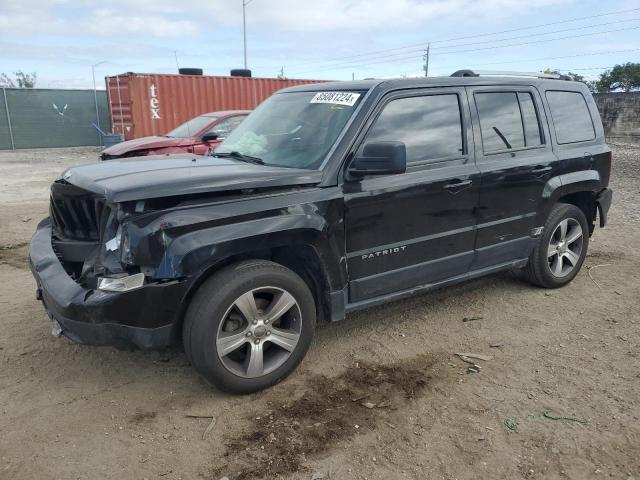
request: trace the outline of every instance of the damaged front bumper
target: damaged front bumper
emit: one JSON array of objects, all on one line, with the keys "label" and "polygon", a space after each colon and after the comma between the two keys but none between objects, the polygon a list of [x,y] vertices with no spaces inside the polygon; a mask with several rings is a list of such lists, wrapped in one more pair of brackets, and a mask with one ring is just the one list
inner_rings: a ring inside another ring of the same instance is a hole
[{"label": "damaged front bumper", "polygon": [[178,336],[183,300],[188,288],[188,280],[179,280],[162,283],[151,283],[137,289],[125,292],[107,292],[95,289],[84,288],[69,276],[52,248],[50,223],[47,219],[40,223],[30,245],[29,259],[32,272],[37,282],[37,293],[54,325],[54,330],[75,342],[94,345],[111,345],[122,348],[137,347],[141,349],[154,349],[172,344]]}]

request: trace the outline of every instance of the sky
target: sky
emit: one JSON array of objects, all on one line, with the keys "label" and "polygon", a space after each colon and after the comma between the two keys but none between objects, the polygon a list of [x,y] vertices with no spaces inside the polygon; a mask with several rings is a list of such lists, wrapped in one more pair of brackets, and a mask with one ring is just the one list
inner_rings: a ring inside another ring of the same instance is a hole
[{"label": "sky", "polygon": [[[256,77],[275,77],[282,69],[288,78],[329,79],[340,80],[424,75],[424,51],[430,43],[429,75],[448,75],[459,69],[525,71],[539,71],[547,68],[578,73],[589,79],[618,63],[640,62],[640,2],[636,0],[527,0],[248,0],[246,10],[248,65]],[[97,88],[104,89],[104,76],[127,72],[152,73],[177,73],[177,66],[203,68],[206,75],[226,75],[232,68],[243,68],[242,0],[0,0],[0,72],[37,72],[39,88],[92,88],[92,64],[95,68]]]}]

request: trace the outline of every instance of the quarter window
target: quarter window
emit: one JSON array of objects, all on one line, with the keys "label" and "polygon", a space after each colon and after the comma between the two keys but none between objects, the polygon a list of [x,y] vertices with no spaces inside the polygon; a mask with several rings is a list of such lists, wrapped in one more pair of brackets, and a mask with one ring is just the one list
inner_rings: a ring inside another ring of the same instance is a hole
[{"label": "quarter window", "polygon": [[386,105],[369,132],[365,143],[388,141],[397,141],[405,143],[407,154],[407,165],[414,165],[434,162],[450,157],[460,157],[463,153],[463,148],[461,114],[459,100],[456,94],[433,95],[410,97],[393,100]]},{"label": "quarter window", "polygon": [[538,146],[544,143],[541,135],[540,124],[532,95],[528,92],[518,92],[518,98],[520,105],[525,136],[525,144],[527,147]]},{"label": "quarter window", "polygon": [[556,132],[557,143],[562,144],[593,140],[595,137],[595,132],[592,119],[584,97],[580,92],[558,91],[547,91],[546,94]]}]

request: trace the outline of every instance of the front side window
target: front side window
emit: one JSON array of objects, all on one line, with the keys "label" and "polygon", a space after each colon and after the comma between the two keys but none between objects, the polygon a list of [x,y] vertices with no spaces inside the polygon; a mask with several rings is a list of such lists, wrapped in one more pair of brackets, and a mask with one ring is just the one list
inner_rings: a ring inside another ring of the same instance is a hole
[{"label": "front side window", "polygon": [[386,105],[368,133],[364,144],[373,142],[396,141],[403,142],[406,147],[408,165],[415,165],[433,162],[447,158],[458,157],[463,154],[462,126],[459,100],[457,94],[443,94],[439,95],[418,96],[397,99],[391,101]]},{"label": "front side window", "polygon": [[208,132],[215,133],[218,135],[218,139],[225,139],[247,116],[235,116],[224,119],[211,128]]},{"label": "front side window", "polygon": [[595,132],[592,119],[584,97],[580,92],[558,91],[547,91],[546,94],[556,132],[557,143],[562,144],[593,140],[595,137]]},{"label": "front side window", "polygon": [[168,137],[179,138],[188,138],[194,136],[217,119],[217,117],[203,115],[194,118],[182,124],[165,135]]},{"label": "front side window", "polygon": [[215,154],[237,154],[254,157],[266,165],[307,169],[318,169],[350,118],[364,96],[364,92],[347,91],[339,92],[288,92],[273,95],[264,102],[239,125],[215,151]]}]

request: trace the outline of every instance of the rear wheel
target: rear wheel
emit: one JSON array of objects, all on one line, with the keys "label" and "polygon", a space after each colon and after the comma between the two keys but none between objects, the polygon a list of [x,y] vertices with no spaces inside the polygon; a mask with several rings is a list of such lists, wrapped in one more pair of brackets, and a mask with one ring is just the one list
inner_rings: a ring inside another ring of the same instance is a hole
[{"label": "rear wheel", "polygon": [[305,282],[294,272],[276,263],[260,260],[237,263],[214,275],[199,288],[187,312],[183,329],[183,339],[188,357],[201,376],[210,383],[223,390],[239,393],[248,393],[268,387],[289,375],[302,360],[311,342],[315,328],[316,313],[314,299]]},{"label": "rear wheel", "polygon": [[532,253],[525,271],[528,280],[537,285],[547,288],[557,288],[566,285],[577,275],[584,261],[587,251],[589,239],[589,230],[586,218],[582,210],[571,204],[556,204],[552,210],[545,224],[543,233]]}]

